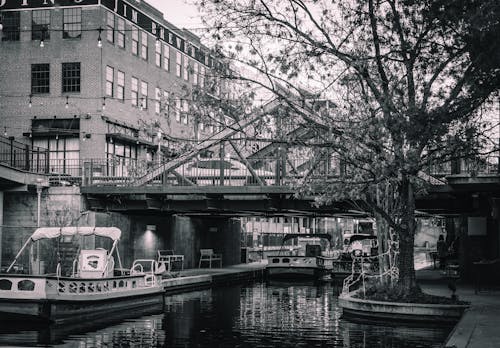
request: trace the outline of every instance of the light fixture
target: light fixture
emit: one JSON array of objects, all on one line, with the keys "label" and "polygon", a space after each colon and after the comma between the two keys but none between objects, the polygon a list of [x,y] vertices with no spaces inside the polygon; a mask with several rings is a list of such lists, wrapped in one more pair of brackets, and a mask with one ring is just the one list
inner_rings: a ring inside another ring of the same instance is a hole
[{"label": "light fixture", "polygon": [[98,48],[102,48],[102,43],[101,34],[103,30],[100,26],[98,30],[99,31],[97,44]]},{"label": "light fixture", "polygon": [[30,109],[32,106],[32,94],[30,94],[29,97],[29,102],[28,105]]},{"label": "light fixture", "polygon": [[102,110],[104,111],[106,108],[106,97],[103,97]]},{"label": "light fixture", "polygon": [[141,112],[144,108],[144,97],[141,98],[140,108]]},{"label": "light fixture", "polygon": [[66,95],[66,99],[65,108],[68,109],[69,107],[69,103],[68,100],[69,102],[69,97],[67,96]]},{"label": "light fixture", "polygon": [[55,139],[58,140],[59,138],[57,133]]},{"label": "light fixture", "polygon": [[7,133],[6,126],[4,128],[4,137],[7,137]]},{"label": "light fixture", "polygon": [[40,48],[43,48],[44,47],[44,43],[45,35],[46,28],[42,28],[41,31],[41,37],[40,44]]}]

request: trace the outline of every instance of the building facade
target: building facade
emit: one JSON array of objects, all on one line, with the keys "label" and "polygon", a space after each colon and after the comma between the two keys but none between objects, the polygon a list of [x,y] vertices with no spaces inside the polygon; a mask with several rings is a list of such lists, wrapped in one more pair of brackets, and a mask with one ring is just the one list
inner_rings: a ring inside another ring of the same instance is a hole
[{"label": "building facade", "polygon": [[[103,0],[25,0],[21,1],[0,1],[0,13],[2,25],[0,48],[0,60],[9,63],[0,65],[0,127],[4,135],[27,144],[48,149],[50,172],[81,177],[82,161],[101,160],[106,164],[94,170],[107,171],[107,175],[126,176],[140,164],[144,165],[181,151],[183,142],[212,134],[217,130],[217,125],[196,121],[190,112],[192,89],[213,86],[215,61],[207,49],[193,33],[179,29],[164,19],[162,13],[143,1]],[[210,92],[216,94],[221,93],[220,84]]]}]

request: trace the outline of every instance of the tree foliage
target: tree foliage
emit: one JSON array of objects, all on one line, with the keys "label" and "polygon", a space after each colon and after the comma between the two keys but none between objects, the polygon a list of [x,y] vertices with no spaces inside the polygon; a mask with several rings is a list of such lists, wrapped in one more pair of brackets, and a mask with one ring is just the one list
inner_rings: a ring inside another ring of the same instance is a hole
[{"label": "tree foliage", "polygon": [[[317,202],[344,200],[359,201],[398,233],[400,244],[400,288],[412,292],[416,286],[413,264],[413,247],[415,227],[415,192],[426,188],[421,173],[432,165],[446,163],[456,158],[476,156],[482,152],[492,150],[484,108],[500,85],[500,50],[498,40],[500,11],[497,1],[440,0],[436,1],[392,0],[342,1],[320,0],[236,0],[230,1],[204,0],[198,2],[217,45],[216,54],[250,70],[252,74],[225,77],[245,81],[268,91],[284,104],[287,112],[285,119],[295,119],[294,125],[311,128],[322,151],[333,155],[348,168],[345,175],[334,181],[326,180],[321,183],[301,181],[302,189],[321,193]],[[336,107],[315,108],[315,102],[327,99]]]}]

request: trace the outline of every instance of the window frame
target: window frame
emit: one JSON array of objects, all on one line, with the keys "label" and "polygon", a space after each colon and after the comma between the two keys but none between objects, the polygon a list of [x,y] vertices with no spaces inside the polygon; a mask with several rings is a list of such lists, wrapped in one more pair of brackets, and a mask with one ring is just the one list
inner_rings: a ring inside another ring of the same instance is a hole
[{"label": "window frame", "polygon": [[21,24],[20,15],[21,11],[9,11],[2,14],[3,19],[2,20],[3,24],[2,37],[2,41],[20,41]]},{"label": "window frame", "polygon": [[119,70],[117,70],[117,83],[116,96],[119,101],[124,102],[125,98],[125,73]]},{"label": "window frame", "polygon": [[180,78],[182,78],[182,54],[180,51],[176,51],[176,76]]},{"label": "window frame", "polygon": [[[51,14],[51,10],[45,9],[37,9],[31,11],[31,26],[32,24],[31,38],[33,41],[40,40],[50,40],[50,34]],[[43,23],[35,23],[35,15],[39,15],[43,14],[43,16],[38,17],[38,20],[43,19],[47,22]]]},{"label": "window frame", "polygon": [[105,74],[106,81],[105,84],[105,95],[108,97],[114,97],[114,73],[115,69],[113,67],[106,65]]},{"label": "window frame", "polygon": [[107,11],[106,20],[106,33],[107,41],[114,44],[115,42],[115,28],[116,22],[115,15],[113,12]]},{"label": "window frame", "polygon": [[133,76],[131,78],[131,105],[134,107],[138,107],[139,99],[139,93],[138,89],[139,87],[139,79]]},{"label": "window frame", "polygon": [[125,36],[126,26],[125,21],[123,18],[117,17],[117,22],[116,26],[117,26],[116,36],[116,40],[118,47],[125,49],[126,47],[126,34]]},{"label": "window frame", "polygon": [[[50,94],[50,64],[46,63],[42,63],[40,64],[31,64],[31,94]],[[45,67],[48,69],[44,70],[35,71],[34,68],[36,67]],[[41,80],[47,83],[45,84],[40,84]],[[39,77],[34,77],[35,74],[39,74]],[[40,76],[42,74],[47,76]],[[35,83],[35,81],[38,82],[39,83]]]},{"label": "window frame", "polygon": [[[73,8],[67,8],[63,9],[63,39],[80,39],[82,35],[82,7],[75,7]],[[70,33],[79,33],[75,36]],[[72,19],[74,20],[67,21],[67,19]],[[74,26],[78,29],[73,29]]]},{"label": "window frame", "polygon": [[133,26],[132,27],[132,54],[136,56],[139,56],[139,30],[137,27]]},{"label": "window frame", "polygon": [[141,80],[140,88],[141,92],[141,106],[144,110],[148,109],[148,89],[149,87],[147,82]]},{"label": "window frame", "polygon": [[141,58],[145,60],[148,60],[148,35],[146,31],[141,30],[141,37],[140,48],[141,46],[140,54]]},{"label": "window frame", "polygon": [[163,56],[163,69],[166,71],[170,71],[170,47],[165,43],[162,44]]},{"label": "window frame", "polygon": [[[81,62],[63,62],[62,65],[61,75],[62,79],[62,83],[61,87],[62,89],[62,93],[81,93]],[[75,75],[76,76],[72,76],[73,70]]]}]

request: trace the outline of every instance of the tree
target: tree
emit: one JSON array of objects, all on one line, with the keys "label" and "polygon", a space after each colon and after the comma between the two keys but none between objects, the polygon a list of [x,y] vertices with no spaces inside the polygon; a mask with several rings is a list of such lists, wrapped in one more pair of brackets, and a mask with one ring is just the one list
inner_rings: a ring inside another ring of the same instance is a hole
[{"label": "tree", "polygon": [[[435,163],[448,163],[453,159],[476,156],[489,148],[484,107],[500,84],[500,59],[485,59],[498,56],[500,46],[495,38],[499,32],[499,5],[495,0],[481,1],[448,0],[432,1],[363,0],[341,1],[313,0],[238,0],[230,1],[204,0],[198,2],[217,46],[216,53],[254,71],[253,75],[226,77],[245,81],[273,93],[287,108],[289,117],[298,117],[297,125],[316,130],[317,141],[306,145],[333,152],[347,167],[347,174],[334,181],[302,181],[302,190],[313,190],[320,203],[342,200],[355,201],[367,208],[398,233],[400,251],[398,288],[403,295],[418,291],[413,263],[413,250],[415,225],[415,195],[426,187],[421,172]],[[336,107],[315,109],[313,103],[320,98],[333,101]]]}]

